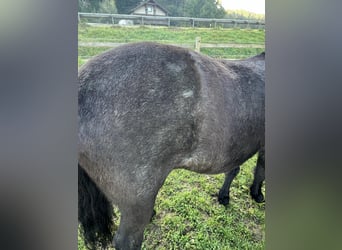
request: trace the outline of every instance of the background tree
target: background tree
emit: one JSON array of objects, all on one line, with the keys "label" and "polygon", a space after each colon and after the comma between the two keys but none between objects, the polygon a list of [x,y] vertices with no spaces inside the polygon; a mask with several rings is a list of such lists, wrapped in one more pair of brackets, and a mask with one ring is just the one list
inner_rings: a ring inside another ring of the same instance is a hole
[{"label": "background tree", "polygon": [[185,10],[185,1],[187,0],[157,0],[156,2],[162,6],[170,12],[169,15],[172,16],[184,16]]},{"label": "background tree", "polygon": [[115,2],[117,1],[113,0],[78,0],[78,11],[81,12],[100,13],[117,13],[116,5]]},{"label": "background tree", "polygon": [[[252,13],[244,10],[226,10],[221,6],[217,0],[156,0],[156,2],[162,6],[170,12],[169,15],[172,16],[203,17],[206,18],[222,18],[245,19],[252,19],[261,21],[265,21],[265,15],[261,14]],[[81,12],[115,13],[126,14],[131,10],[137,6],[142,0],[78,0],[78,11]]]},{"label": "background tree", "polygon": [[224,17],[226,13],[223,7],[215,0],[186,0],[184,10],[185,8],[185,15],[191,17],[214,18],[222,18]]},{"label": "background tree", "polygon": [[227,9],[225,18],[240,19],[251,19],[261,21],[265,21],[265,15],[263,14],[259,14],[250,12],[243,10],[228,10]]},{"label": "background tree", "polygon": [[131,10],[137,6],[142,1],[140,0],[115,0],[116,4],[117,12],[120,14],[128,14],[130,10]]},{"label": "background tree", "polygon": [[171,16],[178,16],[197,17],[218,18],[222,18],[226,15],[224,8],[215,0],[157,0],[156,2],[167,9],[169,11]]},{"label": "background tree", "polygon": [[104,0],[100,2],[99,8],[99,12],[102,13],[108,13],[113,14],[117,13],[117,9],[116,7],[115,0]]},{"label": "background tree", "polygon": [[78,8],[79,12],[97,12],[99,8],[101,0],[78,0]]}]

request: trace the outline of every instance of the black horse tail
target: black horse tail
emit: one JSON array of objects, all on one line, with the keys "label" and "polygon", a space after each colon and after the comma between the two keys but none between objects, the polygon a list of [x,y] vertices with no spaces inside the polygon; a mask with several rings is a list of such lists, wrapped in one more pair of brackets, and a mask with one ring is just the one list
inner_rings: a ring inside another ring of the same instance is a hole
[{"label": "black horse tail", "polygon": [[114,216],[113,208],[111,204],[105,196],[99,189],[96,185],[90,178],[86,172],[78,164],[78,219],[80,223],[80,231],[83,236],[86,247],[90,249],[106,248],[108,246],[112,243],[113,235],[112,231],[113,221],[113,214]]}]

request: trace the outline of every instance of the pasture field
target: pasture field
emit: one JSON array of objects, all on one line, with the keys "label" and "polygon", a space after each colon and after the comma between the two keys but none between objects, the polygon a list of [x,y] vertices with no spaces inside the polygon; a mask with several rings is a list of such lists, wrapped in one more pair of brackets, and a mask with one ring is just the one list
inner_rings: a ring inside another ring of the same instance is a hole
[{"label": "pasture field", "polygon": [[[156,214],[145,230],[144,239],[142,249],[195,249],[224,249],[265,249],[265,203],[259,204],[252,200],[249,194],[249,187],[253,180],[253,169],[256,164],[256,155],[242,165],[240,173],[232,183],[230,194],[230,204],[226,207],[218,204],[217,197],[218,192],[224,180],[224,174],[216,175],[203,175],[184,170],[174,170],[167,178],[157,197],[155,206]],[[144,27],[136,28],[104,27],[92,27],[85,25],[79,25],[79,41],[86,42],[122,42],[155,41],[172,44],[183,43],[193,43],[196,36],[200,36],[203,43],[244,43],[265,44],[264,30],[228,29],[155,28]],[[237,58],[253,56],[260,53],[263,49],[206,49],[202,48],[201,53],[218,58]],[[89,58],[110,48],[102,47],[79,47],[79,67]],[[79,233],[78,240],[78,250],[86,250],[83,240]],[[119,223],[119,211],[115,208],[115,228]],[[265,187],[262,191],[265,195]]]},{"label": "pasture field", "polygon": [[[79,24],[78,41],[81,42],[103,43],[105,42],[118,43],[123,43],[145,41],[153,41],[168,44],[181,44],[189,46],[194,46],[196,36],[197,37],[201,37],[201,43],[220,44],[259,44],[263,45],[265,42],[265,30],[249,29],[234,29],[192,28],[173,28],[161,27],[157,28],[147,27],[121,27],[115,26],[95,27],[84,24]],[[264,49],[256,48],[201,48],[201,53],[217,58],[235,59],[246,58],[261,53]],[[79,54],[78,58],[79,66],[83,64],[87,59],[104,51],[110,49],[110,47],[91,47],[79,46],[78,50]]]}]

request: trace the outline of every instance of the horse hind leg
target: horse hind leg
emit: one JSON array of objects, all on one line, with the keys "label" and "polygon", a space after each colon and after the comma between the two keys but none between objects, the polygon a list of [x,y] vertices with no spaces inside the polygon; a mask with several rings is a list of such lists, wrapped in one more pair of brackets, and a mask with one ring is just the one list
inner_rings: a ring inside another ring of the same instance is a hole
[{"label": "horse hind leg", "polygon": [[218,199],[219,203],[226,206],[227,204],[228,206],[230,198],[229,195],[230,187],[233,180],[236,177],[240,170],[240,167],[238,166],[226,174],[225,175],[225,179],[224,183],[219,192]]},{"label": "horse hind leg", "polygon": [[127,200],[124,204],[118,205],[121,212],[121,216],[119,228],[114,237],[113,246],[118,250],[136,250],[141,249],[143,238],[144,230],[145,228],[152,218],[155,199],[155,197],[149,197],[151,198],[129,200],[127,203]]},{"label": "horse hind leg", "polygon": [[257,163],[254,174],[254,179],[253,183],[250,188],[250,194],[255,201],[259,203],[264,202],[264,196],[262,193],[262,189],[261,191],[263,181],[265,180],[265,165],[264,154],[264,150],[260,150],[259,153]]}]

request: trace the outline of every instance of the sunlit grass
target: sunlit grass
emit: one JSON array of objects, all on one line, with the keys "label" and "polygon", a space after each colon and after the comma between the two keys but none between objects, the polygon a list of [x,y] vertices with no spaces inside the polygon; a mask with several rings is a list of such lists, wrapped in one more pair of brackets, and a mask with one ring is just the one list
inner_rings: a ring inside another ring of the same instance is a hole
[{"label": "sunlit grass", "polygon": [[[168,28],[164,27],[160,28],[144,27],[137,27],[133,28],[123,27],[95,27],[89,26],[82,24],[84,25],[79,25],[79,42],[102,42],[123,43],[145,41],[151,41],[168,44],[182,44],[190,47],[194,47],[196,37],[201,37],[201,43],[207,43],[218,44],[222,43],[245,44],[259,44],[263,45],[265,42],[265,30],[249,29],[231,29],[189,28]],[[237,59],[246,58],[257,54],[263,51],[265,49],[249,48],[201,48],[201,53],[208,55],[215,58],[232,59]],[[91,47],[79,46],[79,59],[78,64],[79,66],[86,62],[91,57],[111,48],[109,47]]]},{"label": "sunlit grass", "polygon": [[249,43],[262,44],[264,43],[265,31],[262,29],[224,29],[202,28],[168,28],[138,27],[134,28],[130,27],[93,27],[84,25],[80,25],[79,28],[78,37],[79,41],[104,42],[102,41],[111,42],[126,42],[149,41],[171,42],[184,43],[193,43],[196,37],[201,37],[202,42],[209,43]]}]

